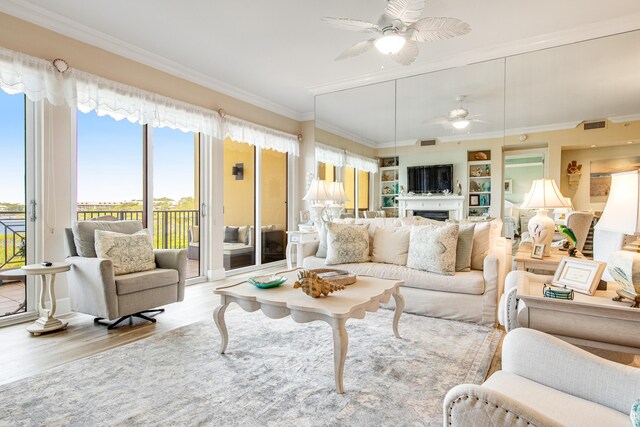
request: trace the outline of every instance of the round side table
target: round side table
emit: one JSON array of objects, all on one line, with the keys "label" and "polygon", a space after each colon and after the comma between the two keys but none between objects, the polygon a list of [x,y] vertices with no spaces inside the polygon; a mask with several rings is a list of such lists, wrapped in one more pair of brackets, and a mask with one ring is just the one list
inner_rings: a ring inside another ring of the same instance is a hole
[{"label": "round side table", "polygon": [[[54,287],[56,274],[65,272],[70,270],[71,265],[57,262],[48,267],[39,264],[33,264],[25,266],[21,268],[26,275],[40,275],[41,288],[39,304],[39,312],[41,317],[35,321],[32,325],[27,328],[30,333],[37,336],[43,333],[67,329],[68,322],[57,319],[54,316],[56,308],[56,301]],[[45,291],[48,287],[49,298],[51,302],[51,309],[47,309],[45,303]]]}]

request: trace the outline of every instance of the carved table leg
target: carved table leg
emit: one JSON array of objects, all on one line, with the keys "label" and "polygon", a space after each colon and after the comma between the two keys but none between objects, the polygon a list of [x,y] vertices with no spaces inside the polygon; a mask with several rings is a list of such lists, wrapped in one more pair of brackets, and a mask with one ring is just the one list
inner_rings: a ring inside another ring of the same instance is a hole
[{"label": "carved table leg", "polygon": [[403,297],[400,293],[400,291],[398,288],[393,295],[395,302],[395,310],[393,322],[393,328],[394,334],[397,338],[401,338],[398,331],[398,324],[399,320],[404,308],[405,303]]},{"label": "carved table leg", "polygon": [[219,353],[224,355],[228,342],[228,334],[225,322],[224,315],[228,304],[222,304],[215,309],[213,315],[214,320],[219,331],[221,338],[221,343]]},{"label": "carved table leg", "polygon": [[344,367],[346,357],[348,348],[348,337],[345,325],[345,320],[337,320],[337,325],[333,325],[334,358],[334,370],[336,389],[337,393],[342,394],[344,393],[343,379]]}]

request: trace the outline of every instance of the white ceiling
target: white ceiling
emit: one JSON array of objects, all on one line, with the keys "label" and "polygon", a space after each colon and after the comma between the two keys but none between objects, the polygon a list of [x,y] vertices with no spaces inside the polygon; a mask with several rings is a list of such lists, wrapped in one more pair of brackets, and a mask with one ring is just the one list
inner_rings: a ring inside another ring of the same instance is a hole
[{"label": "white ceiling", "polygon": [[333,60],[342,50],[363,38],[361,34],[345,32],[330,27],[319,21],[322,16],[347,17],[375,20],[384,7],[384,0],[333,0],[311,1],[291,0],[251,1],[193,0],[180,2],[173,0],[112,0],[103,2],[82,0],[0,0],[0,10],[70,36],[216,89],[228,94],[297,119],[306,118],[313,110],[313,94],[335,88],[353,87],[366,82],[416,74],[426,71],[503,56],[512,53],[640,27],[640,2],[636,0],[611,0],[607,2],[571,0],[428,0],[425,16],[453,16],[468,22],[473,29],[471,33],[459,38],[421,46],[419,59],[411,66],[404,68],[373,50],[359,57],[337,62]]}]

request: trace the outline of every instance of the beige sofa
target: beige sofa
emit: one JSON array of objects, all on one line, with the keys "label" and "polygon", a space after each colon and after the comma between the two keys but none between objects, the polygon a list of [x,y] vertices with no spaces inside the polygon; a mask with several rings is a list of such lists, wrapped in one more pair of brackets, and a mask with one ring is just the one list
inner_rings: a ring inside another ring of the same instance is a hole
[{"label": "beige sofa", "polygon": [[447,393],[443,405],[443,426],[612,426],[630,426],[630,413],[633,403],[640,395],[640,369],[605,360],[547,334],[532,329],[520,328],[508,333],[503,341],[502,360],[502,370],[494,373],[483,385],[465,384],[456,386]]},{"label": "beige sofa", "polygon": [[[496,323],[498,297],[502,294],[504,280],[511,263],[509,242],[498,234],[502,224],[500,220],[496,220],[494,229],[498,232],[492,234],[489,254],[484,258],[482,270],[473,270],[466,272],[458,272],[452,277],[409,268],[405,266],[370,262],[333,265],[330,267],[351,271],[357,274],[389,279],[405,280],[402,292],[405,298],[405,312],[442,318],[491,325]],[[315,257],[319,242],[312,242],[304,245],[303,249],[304,253],[303,268],[308,269],[329,267],[325,263],[325,258]],[[369,224],[369,231],[372,236],[375,227],[401,225],[397,218],[378,218],[376,219],[356,219],[355,224]]]}]

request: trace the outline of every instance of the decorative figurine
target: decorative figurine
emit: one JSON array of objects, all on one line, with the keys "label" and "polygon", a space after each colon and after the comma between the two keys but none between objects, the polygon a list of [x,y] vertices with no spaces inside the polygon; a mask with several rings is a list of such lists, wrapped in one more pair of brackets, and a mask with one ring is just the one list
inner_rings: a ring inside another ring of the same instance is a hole
[{"label": "decorative figurine", "polygon": [[456,181],[456,193],[458,196],[462,195],[462,185],[459,179],[457,180]]}]

